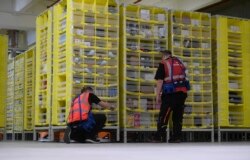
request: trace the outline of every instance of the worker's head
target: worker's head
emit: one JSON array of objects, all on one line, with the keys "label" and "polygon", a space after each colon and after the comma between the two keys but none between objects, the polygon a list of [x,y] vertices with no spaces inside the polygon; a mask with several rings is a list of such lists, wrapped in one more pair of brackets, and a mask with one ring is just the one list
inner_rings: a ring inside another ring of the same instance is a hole
[{"label": "worker's head", "polygon": [[93,88],[88,86],[85,87],[84,86],[81,90],[81,93],[87,92],[91,92],[92,93],[93,92]]},{"label": "worker's head", "polygon": [[162,60],[166,60],[168,57],[172,55],[172,52],[168,50],[164,50],[159,52],[162,54]]}]

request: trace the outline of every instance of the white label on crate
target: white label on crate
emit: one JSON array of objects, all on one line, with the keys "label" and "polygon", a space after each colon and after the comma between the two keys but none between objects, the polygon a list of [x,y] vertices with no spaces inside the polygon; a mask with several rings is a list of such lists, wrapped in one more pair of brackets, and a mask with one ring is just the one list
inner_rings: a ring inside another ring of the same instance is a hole
[{"label": "white label on crate", "polygon": [[166,29],[164,27],[160,27],[162,28],[159,28],[159,37],[165,37],[166,35]]},{"label": "white label on crate", "polygon": [[157,17],[158,21],[165,21],[165,15],[163,14],[158,14]]},{"label": "white label on crate", "polygon": [[80,44],[81,42],[81,40],[79,39],[74,39],[74,41],[76,44]]},{"label": "white label on crate", "polygon": [[145,20],[150,20],[150,12],[151,11],[142,9],[141,12],[141,18]]},{"label": "white label on crate", "polygon": [[199,26],[200,25],[200,21],[198,20],[192,19],[191,21],[192,25]]},{"label": "white label on crate", "polygon": [[84,34],[84,30],[82,29],[76,29],[76,34],[79,35],[83,35]]},{"label": "white label on crate", "polygon": [[144,79],[147,80],[154,80],[154,74],[147,73],[149,74],[144,74]]},{"label": "white label on crate", "polygon": [[84,45],[87,46],[91,46],[91,42],[84,42]]},{"label": "white label on crate", "polygon": [[197,62],[193,62],[193,66],[198,66],[201,65]]},{"label": "white label on crate", "polygon": [[141,100],[141,105],[142,109],[147,110],[147,99],[141,99],[140,102]]},{"label": "white label on crate", "polygon": [[239,87],[238,83],[229,83],[229,88],[234,89],[238,89]]},{"label": "white label on crate", "polygon": [[200,74],[200,71],[198,70],[194,70],[194,74]]}]

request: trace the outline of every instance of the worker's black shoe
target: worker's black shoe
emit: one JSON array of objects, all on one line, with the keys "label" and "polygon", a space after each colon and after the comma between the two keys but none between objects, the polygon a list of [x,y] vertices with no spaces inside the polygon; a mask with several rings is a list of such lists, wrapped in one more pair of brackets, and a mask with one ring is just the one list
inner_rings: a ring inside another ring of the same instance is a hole
[{"label": "worker's black shoe", "polygon": [[166,141],[166,134],[163,134],[155,133],[152,138],[152,141],[150,142],[157,143],[165,143]]},{"label": "worker's black shoe", "polygon": [[168,141],[168,143],[180,143],[182,141],[180,139],[176,138],[170,138]]},{"label": "worker's black shoe", "polygon": [[68,126],[67,126],[65,131],[64,134],[64,142],[68,144],[70,143],[70,142],[71,128]]}]

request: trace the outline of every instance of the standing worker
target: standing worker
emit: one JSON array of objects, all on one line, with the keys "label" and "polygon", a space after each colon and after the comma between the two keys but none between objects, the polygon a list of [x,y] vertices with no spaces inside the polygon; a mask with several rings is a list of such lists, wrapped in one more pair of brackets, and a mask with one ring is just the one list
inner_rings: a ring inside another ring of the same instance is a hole
[{"label": "standing worker", "polygon": [[154,140],[158,142],[166,142],[166,131],[170,113],[172,110],[173,133],[168,141],[170,143],[181,143],[182,125],[184,108],[184,104],[187,97],[187,91],[190,89],[189,82],[186,78],[185,67],[181,60],[179,58],[172,56],[171,51],[166,50],[161,52],[162,54],[162,60],[157,70],[155,77],[157,81],[156,96],[156,102],[157,104],[161,103],[161,105],[157,125],[157,131],[155,135]]},{"label": "standing worker", "polygon": [[102,101],[94,94],[93,93],[93,89],[90,87],[85,87],[81,90],[81,94],[74,99],[73,101],[69,112],[67,128],[66,128],[64,136],[64,142],[69,144],[71,139],[80,142],[95,143],[99,141],[96,138],[96,137],[98,133],[105,125],[106,120],[106,116],[102,114],[93,114],[91,110],[92,108],[91,106],[93,103],[101,106],[107,109],[110,108],[108,103]]}]

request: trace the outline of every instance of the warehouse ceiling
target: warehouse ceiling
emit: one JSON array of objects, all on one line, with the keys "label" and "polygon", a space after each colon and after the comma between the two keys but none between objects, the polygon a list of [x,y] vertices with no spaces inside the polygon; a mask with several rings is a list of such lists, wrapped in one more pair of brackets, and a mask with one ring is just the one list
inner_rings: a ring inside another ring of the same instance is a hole
[{"label": "warehouse ceiling", "polygon": [[47,7],[54,3],[54,2],[58,0],[0,0],[0,29],[8,29],[27,30],[34,29],[35,27],[35,22],[36,16],[40,14],[42,12],[47,9]]},{"label": "warehouse ceiling", "polygon": [[168,9],[181,10],[186,10],[191,11],[199,9],[207,6],[216,3],[220,2],[222,0],[120,0],[120,3],[128,4],[145,5],[155,6],[159,7],[163,7]]},{"label": "warehouse ceiling", "polygon": [[[35,19],[37,15],[38,15],[59,0],[0,0],[0,29],[5,29],[30,30],[34,30],[35,26]],[[130,4],[143,5],[147,5],[167,8],[168,9],[182,10],[186,10],[190,11],[199,9],[218,2],[222,0],[117,0],[120,4],[124,4],[126,5]]]}]

